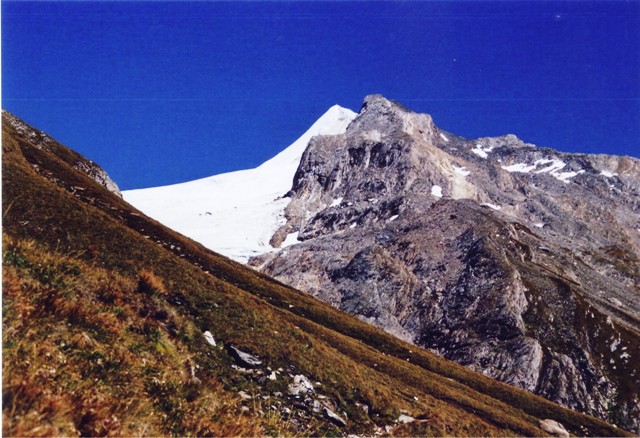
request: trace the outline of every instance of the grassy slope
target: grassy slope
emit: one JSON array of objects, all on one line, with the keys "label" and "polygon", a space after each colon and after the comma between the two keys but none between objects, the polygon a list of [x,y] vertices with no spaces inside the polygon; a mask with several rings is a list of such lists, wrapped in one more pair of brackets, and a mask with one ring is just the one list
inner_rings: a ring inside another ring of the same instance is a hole
[{"label": "grassy slope", "polygon": [[[230,342],[259,356],[269,367],[304,374],[321,383],[321,391],[337,404],[337,411],[348,414],[347,432],[371,433],[375,424],[391,424],[402,410],[426,420],[394,428],[394,433],[436,435],[542,435],[536,418],[555,418],[577,434],[604,436],[624,434],[621,430],[472,372],[394,338],[324,304],[216,254],[149,219],[52,154],[36,148],[4,124],[3,128],[4,310],[3,432],[8,435],[69,434],[173,434],[187,435],[318,434],[338,432],[320,415],[297,423],[294,401],[272,395],[278,391],[286,393],[287,371],[275,381],[260,382],[230,368],[233,361],[223,348],[209,348],[201,334],[209,329],[218,341]],[[239,416],[239,389],[268,398],[250,402],[248,414]],[[281,414],[281,404],[294,408],[291,416]],[[356,403],[369,406],[368,416]]]}]

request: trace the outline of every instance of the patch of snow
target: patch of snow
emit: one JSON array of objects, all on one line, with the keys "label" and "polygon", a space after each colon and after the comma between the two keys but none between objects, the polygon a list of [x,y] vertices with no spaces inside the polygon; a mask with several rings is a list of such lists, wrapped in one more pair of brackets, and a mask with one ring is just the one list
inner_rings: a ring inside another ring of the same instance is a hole
[{"label": "patch of snow", "polygon": [[612,178],[613,177],[618,176],[618,174],[608,170],[602,170],[599,174],[608,178]]},{"label": "patch of snow", "polygon": [[543,228],[545,224],[543,223],[534,223],[533,225],[538,228]]},{"label": "patch of snow", "polygon": [[521,173],[529,173],[529,172],[537,167],[537,164],[529,165],[525,163],[518,163],[508,166],[501,166],[501,168],[507,171],[512,173],[516,172]]},{"label": "patch of snow", "polygon": [[501,206],[489,203],[483,203],[480,205],[485,206],[497,211],[501,210],[502,207]]},{"label": "patch of snow", "polygon": [[[332,135],[344,133],[348,125],[357,115],[353,112],[335,105],[321,117],[293,144],[257,168],[227,173],[184,183],[154,188],[124,191],[123,198],[147,215],[169,227],[199,242],[208,248],[241,262],[247,262],[250,257],[278,250],[268,244],[275,231],[285,223],[284,210],[291,200],[281,196],[291,189],[293,178],[309,140],[316,135]],[[210,211],[211,215],[199,215],[204,211]]]},{"label": "patch of snow", "polygon": [[334,207],[338,206],[342,203],[343,197],[339,197],[341,198],[334,199],[330,205],[330,207]]},{"label": "patch of snow", "polygon": [[349,228],[352,229],[354,229],[357,225],[357,223],[355,222],[351,224]]},{"label": "patch of snow", "polygon": [[440,198],[443,196],[442,191],[442,187],[438,185],[434,185],[431,189],[431,194],[436,197]]},{"label": "patch of snow", "polygon": [[393,221],[397,219],[400,216],[398,215],[394,215],[390,217],[389,220],[389,221]]},{"label": "patch of snow", "polygon": [[[568,184],[570,178],[572,178],[579,174],[584,173],[584,170],[560,172],[567,165],[563,161],[556,159],[538,159],[531,165],[524,163],[518,163],[507,166],[501,166],[501,168],[509,172],[528,173],[535,170],[535,174],[548,173],[557,179]],[[546,165],[549,166],[538,169],[538,167]]]},{"label": "patch of snow", "polygon": [[620,356],[621,359],[625,359],[630,357],[629,353],[625,352],[623,352]]},{"label": "patch of snow", "polygon": [[210,331],[205,331],[203,334],[207,343],[210,345],[215,347],[216,345],[215,339]]},{"label": "patch of snow", "polygon": [[298,239],[299,233],[297,230],[296,232],[288,234],[280,246],[280,248],[284,248],[292,245],[298,243]]},{"label": "patch of snow", "polygon": [[467,176],[471,173],[469,170],[464,167],[459,167],[455,165],[452,165],[453,168],[456,173],[458,174],[466,177]]},{"label": "patch of snow", "polygon": [[577,171],[573,171],[556,173],[552,173],[552,175],[561,181],[568,183],[570,178],[572,178],[576,176],[585,172],[584,170],[581,170]]},{"label": "patch of snow", "polygon": [[542,169],[536,171],[536,173],[548,173],[557,179],[563,182],[568,183],[570,178],[574,177],[579,174],[584,173],[584,170],[575,171],[561,172],[559,171],[566,167],[566,163],[562,161],[557,159],[550,160],[550,165]]},{"label": "patch of snow", "polygon": [[472,152],[484,159],[488,158],[488,153],[492,151],[494,147],[483,147],[481,143],[477,143],[474,148],[470,151]]},{"label": "patch of snow", "polygon": [[447,136],[441,132],[440,131],[439,135],[443,141],[449,142],[449,140]]},{"label": "patch of snow", "polygon": [[564,168],[567,165],[563,161],[555,159],[551,160],[539,160],[535,162],[541,164],[546,164],[550,163],[550,165],[544,168],[538,170],[534,173],[551,173],[556,172]]}]

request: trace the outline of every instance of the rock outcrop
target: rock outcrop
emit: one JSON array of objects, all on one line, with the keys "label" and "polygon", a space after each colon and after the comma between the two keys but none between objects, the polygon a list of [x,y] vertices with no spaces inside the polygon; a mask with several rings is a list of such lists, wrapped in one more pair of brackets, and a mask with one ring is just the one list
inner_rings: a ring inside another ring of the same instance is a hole
[{"label": "rock outcrop", "polygon": [[45,133],[32,127],[14,115],[2,109],[2,123],[12,127],[17,140],[22,139],[58,157],[74,168],[84,173],[108,190],[122,197],[119,189],[117,185],[99,165],[70,149],[62,145]]},{"label": "rock outcrop", "polygon": [[437,128],[429,114],[417,114],[378,95],[368,96],[359,114],[342,135],[314,137],[308,145],[295,176],[286,213],[286,223],[274,236],[274,245],[295,234],[299,243],[255,259],[250,263],[270,275],[401,337],[485,374],[639,433],[640,427],[640,160],[628,157],[563,153],[525,143],[513,135],[468,140]]}]

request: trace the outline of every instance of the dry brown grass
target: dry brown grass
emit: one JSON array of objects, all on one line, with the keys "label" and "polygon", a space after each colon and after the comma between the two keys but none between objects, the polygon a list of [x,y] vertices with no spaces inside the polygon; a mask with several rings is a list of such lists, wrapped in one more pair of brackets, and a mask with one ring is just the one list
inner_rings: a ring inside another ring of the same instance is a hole
[{"label": "dry brown grass", "polygon": [[[151,335],[131,332],[138,310],[144,307],[147,295],[136,294],[135,281],[63,256],[52,254],[37,247],[32,241],[16,242],[4,236],[5,260],[3,276],[4,305],[3,336],[3,436],[67,436],[79,434],[85,436],[140,436],[190,433],[201,436],[231,436],[261,434],[260,422],[237,414],[238,400],[217,381],[210,378],[187,399],[184,389],[188,386],[183,359],[191,354],[150,321],[148,329]],[[160,291],[161,281],[153,276],[144,276],[154,291]],[[61,266],[74,267],[71,280]]]},{"label": "dry brown grass", "polygon": [[151,294],[157,294],[166,295],[167,292],[162,280],[157,277],[153,272],[148,269],[142,269],[139,274],[138,289],[141,293]]}]

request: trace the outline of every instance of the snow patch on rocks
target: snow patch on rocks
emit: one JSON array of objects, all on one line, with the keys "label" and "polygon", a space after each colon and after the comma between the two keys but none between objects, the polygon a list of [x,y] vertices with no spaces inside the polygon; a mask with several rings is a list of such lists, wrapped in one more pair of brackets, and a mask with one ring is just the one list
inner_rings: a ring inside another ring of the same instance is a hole
[{"label": "snow patch on rocks", "polygon": [[484,159],[488,158],[488,153],[490,153],[493,149],[493,147],[488,146],[484,146],[480,143],[477,143],[473,149],[470,151],[472,152],[480,157]]},{"label": "snow patch on rocks", "polygon": [[[585,172],[585,170],[569,171],[561,172],[561,170],[565,168],[567,164],[561,160],[557,159],[539,159],[530,165],[526,163],[518,163],[506,166],[501,166],[502,169],[512,173],[530,173],[533,171],[537,174],[548,173],[555,178],[563,182],[568,183],[569,179]],[[544,166],[547,165],[546,167],[540,168],[540,166]]]},{"label": "snow patch on rocks", "polygon": [[453,168],[456,173],[458,174],[466,177],[466,176],[470,175],[471,172],[469,170],[464,167],[459,167],[455,165],[452,165]]},{"label": "snow patch on rocks", "polygon": [[280,246],[280,248],[284,248],[290,246],[299,242],[298,238],[299,234],[298,230],[296,232],[288,234],[285,239]]},{"label": "snow patch on rocks", "polygon": [[502,207],[498,205],[490,203],[482,203],[481,205],[492,209],[496,211],[498,211],[502,209]]}]

